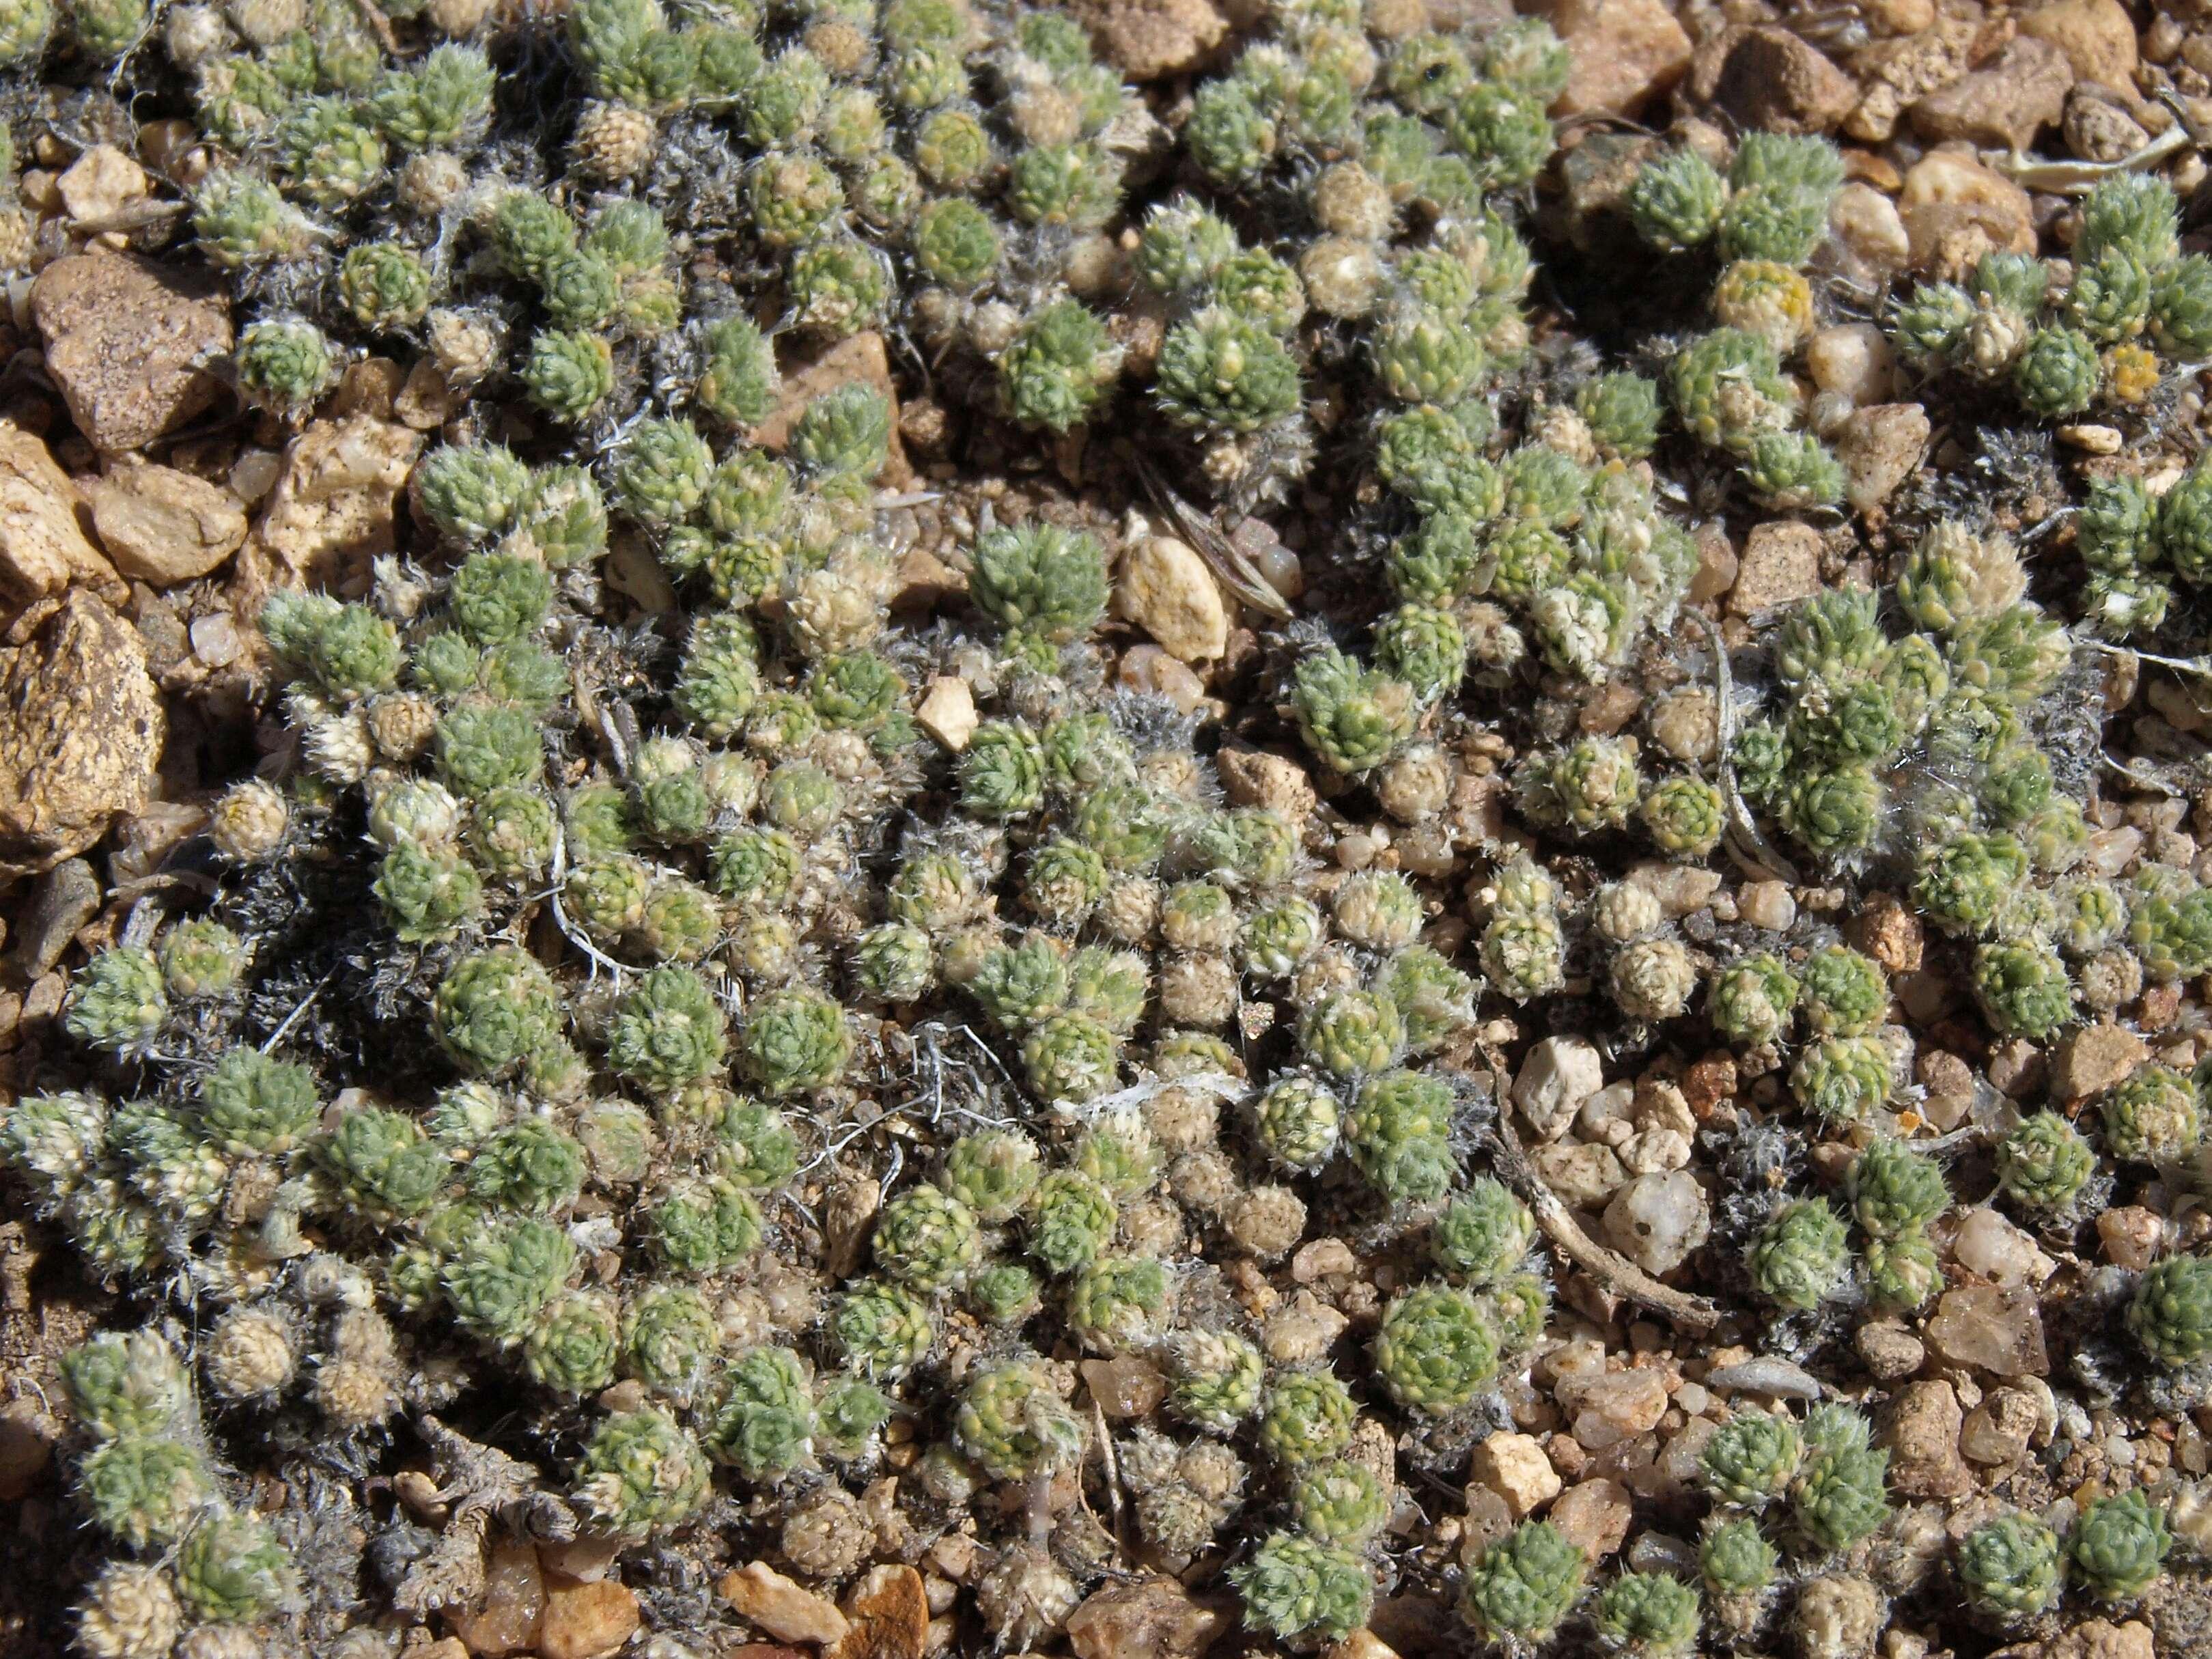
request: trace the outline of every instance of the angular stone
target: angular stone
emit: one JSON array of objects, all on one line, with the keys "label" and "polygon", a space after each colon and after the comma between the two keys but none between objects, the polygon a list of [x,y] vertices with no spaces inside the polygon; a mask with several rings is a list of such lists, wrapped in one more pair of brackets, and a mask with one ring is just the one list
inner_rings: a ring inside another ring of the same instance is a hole
[{"label": "angular stone", "polygon": [[2141,1037],[2125,1027],[2106,1022],[2081,1027],[2058,1043],[2053,1056],[2051,1080],[2055,1092],[2065,1101],[2081,1101],[2124,1081],[2148,1059],[2148,1047]]},{"label": "angular stone", "polygon": [[2022,1390],[1999,1387],[1966,1415],[1960,1431],[1960,1446],[1962,1455],[1974,1463],[1992,1468],[2008,1467],[2025,1456],[2041,1417],[2038,1401]]},{"label": "angular stone", "polygon": [[851,1623],[847,1632],[825,1650],[824,1659],[921,1659],[930,1620],[926,1591],[920,1571],[903,1565],[881,1565],[868,1570],[843,1598],[840,1608]]},{"label": "angular stone", "polygon": [[1873,273],[1890,273],[1904,269],[1911,258],[1911,243],[1897,209],[1890,198],[1866,183],[1856,181],[1844,185],[1831,212],[1830,225],[1840,246]]},{"label": "angular stone", "polygon": [[1603,1145],[1565,1143],[1540,1146],[1531,1152],[1531,1164],[1540,1180],[1562,1200],[1575,1209],[1593,1210],[1603,1206],[1626,1180],[1626,1173],[1617,1153]]},{"label": "angular stone", "polygon": [[2165,1651],[2154,1642],[2151,1626],[2136,1620],[2116,1626],[2102,1620],[2088,1619],[2045,1642],[2004,1650],[1997,1659],[2164,1659]]},{"label": "angular stone", "polygon": [[1917,1498],[1949,1498],[1962,1496],[1973,1486],[1973,1478],[1960,1455],[1959,1441],[1962,1416],[1956,1393],[1948,1382],[1932,1381],[1908,1383],[1889,1402],[1884,1442],[1892,1451],[1889,1480],[1893,1489],[1905,1497]]},{"label": "angular stone", "polygon": [[2108,1261],[2126,1270],[2139,1272],[2148,1267],[2154,1259],[2164,1237],[2165,1223],[2157,1212],[2142,1206],[2125,1206],[2106,1210],[2098,1215],[2096,1224],[2103,1253]]},{"label": "angular stone", "polygon": [[636,1595],[617,1580],[602,1579],[549,1589],[537,1638],[538,1659],[600,1659],[618,1650],[640,1626],[641,1615]]},{"label": "angular stone", "polygon": [[1672,1128],[1651,1128],[1638,1131],[1617,1148],[1625,1170],[1632,1178],[1685,1171],[1692,1159],[1691,1139],[1685,1132]]},{"label": "angular stone", "polygon": [[[635,603],[642,611],[655,617],[665,617],[678,611],[679,602],[668,573],[646,538],[629,526],[617,524],[611,534],[609,551],[601,568],[606,586]],[[374,495],[363,499],[360,504],[373,514],[377,504]],[[374,520],[368,527],[374,534]]]},{"label": "angular stone", "polygon": [[1934,1353],[1950,1364],[1973,1368],[2002,1378],[2047,1374],[2048,1364],[2038,1302],[2033,1291],[1978,1285],[1960,1286],[1945,1292],[1926,1328],[1926,1338]]},{"label": "angular stone", "polygon": [[1613,1196],[1604,1214],[1606,1241],[1649,1273],[1663,1274],[1674,1269],[1705,1243],[1710,1233],[1710,1200],[1703,1187],[1686,1169],[1676,1168],[1638,1175]]},{"label": "angular stone", "polygon": [[1707,1383],[1710,1388],[1765,1395],[1775,1397],[1817,1401],[1824,1393],[1820,1382],[1801,1366],[1773,1356],[1760,1356],[1716,1369],[1708,1374]]},{"label": "angular stone", "polygon": [[1121,1355],[1110,1359],[1086,1359],[1078,1367],[1091,1395],[1109,1418],[1125,1419],[1146,1417],[1158,1407],[1167,1395],[1167,1382],[1157,1367],[1138,1355]]},{"label": "angular stone", "polygon": [[2140,52],[2136,25],[2119,0],[2057,0],[2019,17],[2019,33],[2058,48],[2070,66],[2075,78],[2108,88],[2132,102],[2140,99],[2134,83]]},{"label": "angular stone", "polygon": [[1657,899],[1668,919],[1678,921],[1706,908],[1723,879],[1718,872],[1682,865],[1645,862],[1632,867],[1628,878]]},{"label": "angular stone", "polygon": [[1653,1368],[1633,1368],[1601,1374],[1571,1389],[1561,1385],[1562,1402],[1576,1411],[1575,1437],[1593,1450],[1655,1428],[1666,1409],[1668,1398],[1663,1373]]},{"label": "angular stone", "polygon": [[210,406],[223,387],[212,365],[233,347],[233,330],[220,283],[205,274],[125,254],[102,252],[64,258],[46,267],[32,287],[31,310],[46,344],[46,362],[79,429],[95,447],[109,453],[137,449],[176,428]]},{"label": "angular stone", "polygon": [[135,160],[110,144],[95,144],[83,152],[54,183],[76,228],[107,220],[149,196],[149,176]]},{"label": "angular stone", "polygon": [[1914,973],[1921,969],[1924,950],[1924,927],[1917,915],[1895,896],[1883,891],[1868,895],[1856,913],[1845,922],[1845,937],[1853,946],[1873,958],[1890,975]]},{"label": "angular stone", "polygon": [[2056,1268],[2053,1261],[2039,1249],[2032,1237],[1995,1208],[1978,1206],[1966,1211],[1958,1221],[1952,1248],[1955,1260],[1971,1273],[2005,1287],[2042,1283]]},{"label": "angular stone", "polygon": [[1602,1061],[1595,1046],[1581,1038],[1551,1036],[1535,1044],[1523,1060],[1512,1086],[1512,1101],[1538,1134],[1545,1139],[1555,1139],[1565,1133],[1584,1103],[1603,1086]]},{"label": "angular stone", "polygon": [[1215,757],[1224,792],[1234,805],[1262,807],[1282,814],[1294,824],[1303,826],[1317,806],[1318,798],[1305,768],[1291,757],[1225,743]]},{"label": "angular stone", "polygon": [[1728,608],[1733,615],[1747,617],[1808,597],[1820,590],[1820,560],[1823,544],[1818,532],[1807,525],[1772,520],[1755,526],[1746,540],[1735,581],[1729,595]]},{"label": "angular stone", "polygon": [[[1667,1440],[1653,1466],[1653,1473],[1665,1485],[1660,1493],[1662,1500],[1679,1498],[1700,1482],[1702,1455],[1721,1425],[1711,1418],[1695,1414]],[[1699,1385],[1685,1383],[1676,1396],[1676,1405],[1686,1410],[1685,1396],[1696,1395],[1702,1408],[1705,1392]]]},{"label": "angular stone", "polygon": [[98,913],[103,896],[102,884],[85,860],[72,857],[54,866],[38,880],[27,903],[21,904],[12,921],[12,933],[5,958],[0,958],[0,971],[10,983],[27,987],[57,966],[76,933]]},{"label": "angular stone", "polygon": [[1843,125],[1844,134],[1875,144],[1890,140],[1906,106],[1965,75],[1978,51],[1986,53],[1980,13],[1966,5],[1936,8],[1928,26],[1892,39],[1870,42],[1852,55],[1852,67],[1864,88],[1863,96]]},{"label": "angular stone", "polygon": [[1204,559],[1184,542],[1169,536],[1151,536],[1136,540],[1124,554],[1115,598],[1117,614],[1143,628],[1164,651],[1185,664],[1219,658],[1228,647],[1229,620],[1219,587]]},{"label": "angular stone", "polygon": [[427,433],[437,428],[458,412],[466,395],[451,386],[433,359],[417,360],[393,401],[392,416],[413,429]]},{"label": "angular stone", "polygon": [[1698,101],[1719,106],[1746,129],[1797,135],[1831,132],[1853,108],[1858,99],[1857,83],[1802,37],[1775,25],[1723,29],[1698,47],[1691,72],[1692,94]]},{"label": "angular stone", "polygon": [[1694,604],[1707,604],[1723,596],[1735,582],[1740,568],[1739,556],[1724,527],[1708,521],[1692,533],[1699,559],[1692,578],[1687,595]]},{"label": "angular stone", "polygon": [[1961,139],[1978,144],[2025,149],[2042,130],[2059,121],[2075,79],[2074,70],[2061,49],[2044,40],[2024,35],[2010,43],[1991,64],[1915,103],[1911,112],[1915,129],[1933,142]]},{"label": "angular stone", "polygon": [[1741,1081],[1735,1057],[1724,1050],[1710,1054],[1694,1061],[1686,1073],[1682,1084],[1684,1099],[1696,1121],[1701,1124],[1709,1121],[1722,1103],[1733,1098]]},{"label": "angular stone", "polygon": [[84,535],[75,510],[75,488],[39,437],[10,422],[0,422],[0,600],[11,611],[82,581],[120,604],[129,591],[109,562]]},{"label": "angular stone", "polygon": [[2148,142],[2149,134],[2125,109],[2118,97],[2079,82],[2070,95],[2060,128],[2065,148],[2084,161],[2118,162],[2135,154]]},{"label": "angular stone", "polygon": [[1269,1313],[1261,1334],[1262,1346],[1271,1358],[1281,1364],[1309,1364],[1323,1357],[1347,1329],[1350,1321],[1345,1314],[1324,1302],[1311,1290],[1302,1288]]},{"label": "angular stone", "polygon": [[1133,81],[1147,82],[1187,73],[1199,67],[1228,33],[1229,21],[1206,0],[1102,0],[1082,8],[1079,14],[1092,33],[1103,58]]},{"label": "angular stone", "polygon": [[1116,682],[1129,690],[1166,697],[1182,714],[1193,713],[1205,698],[1204,684],[1183,661],[1158,645],[1147,642],[1133,645],[1124,653],[1116,672]]},{"label": "angular stone", "polygon": [[763,1629],[780,1642],[826,1645],[839,1642],[850,1631],[850,1620],[831,1601],[757,1561],[724,1575],[716,1586],[717,1594],[741,1617]]},{"label": "angular stone", "polygon": [[1584,1480],[1570,1488],[1553,1504],[1546,1519],[1582,1549],[1594,1565],[1619,1550],[1632,1517],[1632,1498],[1626,1487],[1608,1477],[1598,1477]]},{"label": "angular stone", "polygon": [[1909,1376],[1917,1370],[1925,1360],[1925,1345],[1900,1322],[1876,1319],[1860,1326],[1854,1342],[1870,1374],[1881,1382],[1891,1382]]},{"label": "angular stone", "polygon": [[166,730],[165,714],[139,634],[98,599],[79,587],[23,615],[0,648],[0,875],[42,872],[94,844],[117,814],[137,811],[151,799]]},{"label": "angular stone", "polygon": [[1469,1471],[1473,1482],[1503,1499],[1516,1522],[1523,1520],[1559,1495],[1564,1486],[1540,1441],[1531,1435],[1500,1431],[1493,1433],[1475,1447]]},{"label": "angular stone", "polygon": [[1797,913],[1796,899],[1786,883],[1766,880],[1746,883],[1738,894],[1738,915],[1748,925],[1772,933],[1784,932],[1793,925]]},{"label": "angular stone", "polygon": [[197,579],[219,567],[244,542],[249,526],[242,506],[228,490],[171,467],[147,464],[121,466],[87,487],[96,532],[118,571],[159,588]]},{"label": "angular stone", "polygon": [[548,1575],[574,1583],[594,1582],[605,1578],[619,1559],[625,1541],[617,1534],[585,1531],[562,1542],[541,1541],[537,1547],[541,1567]]},{"label": "angular stone", "polygon": [[544,1586],[534,1549],[527,1541],[504,1536],[492,1546],[487,1566],[483,1595],[473,1607],[449,1617],[454,1634],[477,1659],[501,1659],[532,1647],[545,1601]]},{"label": "angular stone", "polygon": [[1571,52],[1571,68],[1566,88],[1551,108],[1557,118],[1592,112],[1634,117],[1654,97],[1669,89],[1688,69],[1693,54],[1691,39],[1662,0],[1556,0],[1551,9],[1552,25]]},{"label": "angular stone", "polygon": [[1924,276],[1946,280],[1960,279],[1986,252],[2031,252],[2037,245],[2030,198],[2021,186],[1980,163],[1972,154],[1945,149],[1925,156],[1907,171],[1898,199],[1898,210],[1910,243],[1912,268]]},{"label": "angular stone", "polygon": [[1899,380],[1895,353],[1878,325],[1855,323],[1832,325],[1817,331],[1806,345],[1807,368],[1818,389],[1846,398],[1855,408],[1881,403],[1893,394]]},{"label": "angular stone", "polygon": [[1194,1659],[1230,1627],[1231,1621],[1221,1610],[1196,1602],[1173,1578],[1151,1577],[1137,1583],[1115,1585],[1094,1592],[1067,1618],[1066,1636],[1079,1659]]},{"label": "angular stone", "polygon": [[932,680],[915,716],[918,724],[951,753],[963,751],[980,722],[971,688],[961,678],[942,675]]},{"label": "angular stone", "polygon": [[1845,498],[1854,510],[1865,514],[1882,507],[1920,465],[1931,437],[1932,425],[1923,406],[1917,403],[1879,404],[1855,410],[1846,418],[1832,443],[1845,475]]},{"label": "angular stone", "polygon": [[359,415],[343,421],[313,422],[288,448],[277,482],[239,558],[231,592],[234,611],[244,623],[255,623],[269,594],[279,588],[341,586],[349,576],[364,575],[372,559],[396,549],[396,509],[424,438],[402,424]]}]

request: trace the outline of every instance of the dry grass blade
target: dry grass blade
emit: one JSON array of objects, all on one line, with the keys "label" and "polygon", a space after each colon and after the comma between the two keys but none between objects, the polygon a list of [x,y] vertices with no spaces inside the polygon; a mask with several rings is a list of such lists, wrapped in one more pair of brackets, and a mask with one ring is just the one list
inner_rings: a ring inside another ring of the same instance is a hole
[{"label": "dry grass blade", "polygon": [[[1668,1286],[1613,1249],[1590,1238],[1568,1208],[1536,1173],[1511,1123],[1510,1103],[1500,1099],[1495,1127],[1499,1175],[1529,1206],[1542,1232],[1563,1255],[1614,1294],[1666,1316],[1684,1331],[1702,1334],[1714,1330],[1721,1321],[1720,1309],[1710,1300]],[[1485,1044],[1482,1050],[1495,1075],[1501,1095],[1507,1072],[1502,1056]]]},{"label": "dry grass blade", "polygon": [[1163,481],[1149,463],[1139,459],[1138,467],[1145,486],[1158,510],[1173,521],[1180,536],[1200,554],[1215,574],[1241,602],[1262,613],[1280,619],[1290,619],[1294,614],[1286,601],[1263,577],[1248,556],[1220,530],[1211,515],[1202,515]]}]

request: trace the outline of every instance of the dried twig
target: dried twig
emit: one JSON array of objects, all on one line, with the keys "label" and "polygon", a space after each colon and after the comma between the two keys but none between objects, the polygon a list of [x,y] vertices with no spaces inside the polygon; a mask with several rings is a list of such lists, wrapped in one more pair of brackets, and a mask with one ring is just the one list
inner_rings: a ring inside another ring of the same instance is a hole
[{"label": "dried twig", "polygon": [[2170,799],[2182,798],[2187,793],[2154,774],[2146,773],[2113,756],[2108,751],[2100,751],[2100,760],[2106,768],[2146,790]]},{"label": "dried twig", "polygon": [[259,1052],[264,1054],[270,1053],[313,1005],[337,974],[338,967],[333,966],[285,1017],[259,1048]]},{"label": "dried twig", "polygon": [[1112,1436],[1102,1404],[1094,1395],[1092,1401],[1098,1443],[1118,1553],[1125,1558],[1130,1555],[1121,1480]]},{"label": "dried twig", "polygon": [[2178,657],[2142,651],[2133,647],[2120,646],[2093,637],[2077,635],[2074,643],[2103,654],[2118,658],[2132,657],[2139,662],[2162,667],[2179,673],[2212,678],[2212,656]]},{"label": "dried twig", "polygon": [[1615,1251],[1590,1239],[1565,1204],[1542,1182],[1528,1157],[1510,1121],[1510,1105],[1502,1098],[1505,1070],[1502,1057],[1485,1044],[1481,1049],[1498,1081],[1494,1086],[1500,1094],[1495,1130],[1500,1174],[1529,1206],[1544,1235],[1563,1255],[1616,1295],[1667,1316],[1680,1328],[1699,1335],[1712,1331],[1720,1322],[1721,1310],[1712,1301],[1667,1286]]},{"label": "dried twig", "polygon": [[117,943],[125,946],[143,946],[151,939],[163,920],[165,913],[158,901],[149,896],[138,900],[130,908]]},{"label": "dried twig", "polygon": [[603,967],[612,977],[617,990],[633,969],[599,951],[567,915],[561,900],[568,871],[564,827],[556,821],[550,885],[544,892],[556,927],[562,936],[592,963],[596,969]]},{"label": "dried twig", "polygon": [[1160,478],[1149,463],[1139,458],[1137,464],[1140,478],[1158,510],[1173,521],[1180,535],[1201,555],[1215,574],[1246,605],[1267,615],[1288,621],[1294,614],[1289,605],[1212,518],[1200,514]]},{"label": "dried twig", "polygon": [[1053,1473],[1049,1468],[1042,1468],[1031,1474],[1024,1485],[1024,1511],[1027,1539],[1031,1548],[1042,1549],[1050,1538],[1052,1530],[1052,1512],[1049,1499]]},{"label": "dried twig", "polygon": [[1717,765],[1729,820],[1724,839],[1731,857],[1749,873],[1795,884],[1802,879],[1793,865],[1767,841],[1742,797],[1733,767],[1732,747],[1735,732],[1732,678],[1728,647],[1717,623],[1700,611],[1689,611],[1705,628],[1715,661]]},{"label": "dried twig", "polygon": [[2016,150],[1995,163],[1997,168],[2025,189],[2069,194],[2085,194],[2103,179],[2121,173],[2146,170],[2190,147],[2196,140],[2179,118],[2173,126],[2131,155],[2110,162],[2069,161],[2053,161]]},{"label": "dried twig", "polygon": [[191,204],[180,201],[154,201],[139,203],[99,219],[71,222],[68,228],[72,234],[87,237],[112,233],[126,233],[163,222],[189,210]]},{"label": "dried twig", "polygon": [[396,57],[404,55],[392,24],[385,11],[372,0],[356,0],[356,8],[375,35],[386,53]]},{"label": "dried twig", "polygon": [[556,1497],[541,1488],[542,1470],[451,1429],[427,1412],[416,1419],[417,1430],[444,1476],[436,1499],[452,1506],[452,1514],[429,1552],[414,1562],[393,1595],[394,1606],[411,1613],[465,1604],[481,1596],[486,1582],[484,1542],[495,1515],[516,1526],[527,1525],[539,1536],[561,1542],[577,1535],[576,1516]]}]

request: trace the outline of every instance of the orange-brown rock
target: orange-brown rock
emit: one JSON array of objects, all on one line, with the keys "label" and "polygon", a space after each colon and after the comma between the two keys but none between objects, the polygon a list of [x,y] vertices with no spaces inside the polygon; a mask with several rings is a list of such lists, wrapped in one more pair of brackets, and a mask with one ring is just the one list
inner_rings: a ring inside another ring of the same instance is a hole
[{"label": "orange-brown rock", "polygon": [[0,873],[23,874],[48,869],[98,842],[117,815],[137,811],[151,798],[166,730],[164,713],[138,631],[92,593],[76,587],[59,598],[39,602],[0,641]]}]

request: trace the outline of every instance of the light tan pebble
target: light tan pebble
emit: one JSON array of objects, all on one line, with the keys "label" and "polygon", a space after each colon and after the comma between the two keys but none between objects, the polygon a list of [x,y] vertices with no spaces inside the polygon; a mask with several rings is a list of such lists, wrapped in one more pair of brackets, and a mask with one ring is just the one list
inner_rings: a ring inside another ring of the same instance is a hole
[{"label": "light tan pebble", "polygon": [[716,1585],[717,1594],[741,1616],[780,1641],[827,1645],[839,1641],[850,1629],[850,1621],[830,1600],[801,1586],[761,1561],[724,1575]]},{"label": "light tan pebble", "polygon": [[2135,78],[2139,62],[2139,42],[2135,22],[2119,0],[2054,0],[2019,17],[2020,33],[2049,44],[2059,50],[2077,79],[2104,87],[2132,100],[2136,98]]},{"label": "light tan pebble", "polygon": [[1819,331],[1807,344],[1807,367],[1816,387],[1844,396],[1856,407],[1888,401],[1900,383],[1895,355],[1881,329],[1872,324],[1842,324]]},{"label": "light tan pebble", "polygon": [[1595,1047],[1582,1038],[1554,1036],[1539,1042],[1522,1061],[1511,1089],[1513,1103],[1536,1133],[1545,1139],[1558,1139],[1583,1105],[1603,1085],[1602,1062]]},{"label": "light tan pebble", "polygon": [[493,1545],[486,1571],[485,1590],[475,1606],[450,1618],[454,1633],[477,1659],[502,1659],[532,1646],[545,1604],[545,1589],[535,1551],[530,1542],[503,1537]]},{"label": "light tan pebble", "polygon": [[1692,40],[1662,0],[1559,0],[1550,13],[1553,25],[1569,51],[1571,64],[1566,87],[1550,111],[1556,118],[1593,112],[1634,117],[1656,96],[1669,89],[1688,68],[1692,56]]},{"label": "light tan pebble", "polygon": [[1556,1499],[1546,1518],[1577,1546],[1594,1564],[1614,1553],[1625,1540],[1633,1513],[1632,1497],[1626,1486],[1611,1478],[1599,1476],[1578,1482]]},{"label": "light tan pebble", "polygon": [[1564,1486],[1539,1440],[1528,1434],[1497,1432],[1476,1446],[1469,1472],[1473,1481],[1503,1499],[1515,1521],[1524,1519],[1558,1496]]},{"label": "light tan pebble", "polygon": [[640,1626],[641,1614],[636,1595],[617,1579],[602,1579],[550,1589],[536,1639],[539,1659],[600,1659],[617,1651]]},{"label": "light tan pebble", "polygon": [[1886,1412],[1882,1440],[1891,1451],[1890,1484],[1899,1494],[1914,1498],[1954,1498],[1964,1495],[1973,1485],[1973,1477],[1960,1457],[1959,1445],[1962,1413],[1957,1393],[1948,1381],[1930,1381],[1909,1383],[1893,1396]]},{"label": "light tan pebble", "polygon": [[1820,563],[1822,544],[1820,534],[1808,526],[1790,521],[1767,521],[1754,526],[1747,540],[1728,603],[1731,614],[1747,617],[1808,597],[1820,589]]},{"label": "light tan pebble", "polygon": [[1710,1237],[1710,1200],[1703,1188],[1682,1164],[1638,1175],[1615,1193],[1604,1214],[1605,1240],[1648,1273],[1666,1273],[1681,1265]]},{"label": "light tan pebble", "polygon": [[244,543],[249,526],[242,506],[229,491],[171,467],[147,464],[121,466],[88,487],[94,527],[111,559],[124,575],[161,587],[195,580],[216,568]]},{"label": "light tan pebble", "polygon": [[1601,1206],[1626,1182],[1627,1175],[1617,1154],[1609,1147],[1571,1143],[1544,1146],[1533,1150],[1530,1159],[1540,1180],[1572,1208],[1594,1210]]},{"label": "light tan pebble", "polygon": [[1115,596],[1117,613],[1144,629],[1164,650],[1185,663],[1214,659],[1228,647],[1229,622],[1219,586],[1203,558],[1187,544],[1169,536],[1151,536],[1136,540],[1125,553]]},{"label": "light tan pebble", "polygon": [[2013,40],[1990,63],[1913,104],[1910,114],[1915,131],[1929,141],[1964,140],[1980,146],[2026,149],[2043,130],[2059,122],[2075,76],[2064,52],[2047,41],[2025,34]]},{"label": "light tan pebble", "polygon": [[1786,931],[1795,921],[1797,906],[1788,885],[1777,880],[1746,883],[1737,896],[1738,911],[1743,921],[1756,927],[1776,933]]}]

